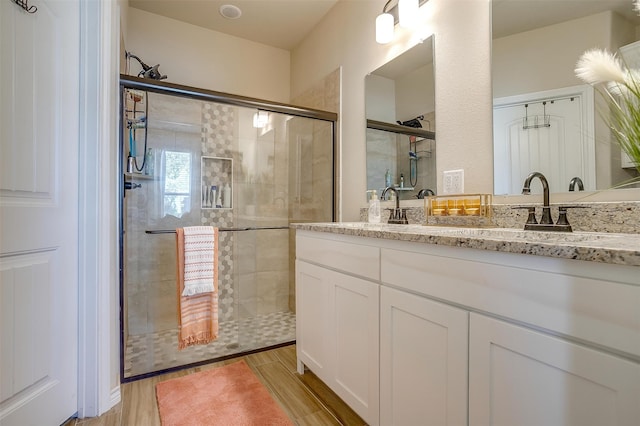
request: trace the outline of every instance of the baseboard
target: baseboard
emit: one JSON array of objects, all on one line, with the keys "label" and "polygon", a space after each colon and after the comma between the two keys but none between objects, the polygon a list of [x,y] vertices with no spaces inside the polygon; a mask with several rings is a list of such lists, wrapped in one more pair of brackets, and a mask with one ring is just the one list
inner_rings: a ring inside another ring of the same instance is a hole
[{"label": "baseboard", "polygon": [[121,400],[121,386],[119,385],[117,386],[111,390],[109,401],[109,407],[107,411],[117,405]]}]

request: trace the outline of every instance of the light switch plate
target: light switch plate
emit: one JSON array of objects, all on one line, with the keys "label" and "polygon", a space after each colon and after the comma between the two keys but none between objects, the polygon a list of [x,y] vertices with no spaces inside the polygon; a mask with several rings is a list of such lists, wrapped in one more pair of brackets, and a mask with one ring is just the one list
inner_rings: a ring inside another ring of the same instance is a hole
[{"label": "light switch plate", "polygon": [[464,169],[459,169],[457,170],[443,171],[443,194],[460,194],[464,193]]}]

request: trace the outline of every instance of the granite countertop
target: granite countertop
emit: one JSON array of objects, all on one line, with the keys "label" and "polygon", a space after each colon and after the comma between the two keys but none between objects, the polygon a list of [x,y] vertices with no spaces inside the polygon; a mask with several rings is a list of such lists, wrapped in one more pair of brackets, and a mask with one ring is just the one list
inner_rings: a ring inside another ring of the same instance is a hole
[{"label": "granite countertop", "polygon": [[345,222],[341,223],[295,223],[290,225],[293,229],[393,240],[479,249],[513,253],[553,257],[634,266],[640,266],[640,234],[625,234],[590,232],[553,232],[527,231],[511,228],[476,228],[410,225],[373,224],[361,222]]}]

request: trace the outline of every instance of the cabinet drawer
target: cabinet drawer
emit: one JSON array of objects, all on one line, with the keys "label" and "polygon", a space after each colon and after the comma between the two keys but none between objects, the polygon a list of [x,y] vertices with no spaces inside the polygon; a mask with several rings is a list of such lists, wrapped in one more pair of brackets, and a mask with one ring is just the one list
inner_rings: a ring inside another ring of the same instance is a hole
[{"label": "cabinet drawer", "polygon": [[[640,357],[640,286],[637,278],[624,282],[623,278],[631,276],[628,267],[581,262],[555,258],[535,259],[524,265],[521,258],[528,256],[488,252],[479,252],[474,261],[475,250],[456,249],[462,253],[458,258],[451,249],[439,252],[434,246],[420,253],[421,248],[417,244],[407,248],[415,247],[415,251],[384,248],[381,252],[381,278],[382,282],[423,295],[455,303],[464,307],[485,312],[519,321],[617,350]],[[610,281],[602,279],[603,269],[609,268]]]},{"label": "cabinet drawer", "polygon": [[371,245],[361,244],[329,238],[318,238],[312,233],[302,232],[298,231],[296,237],[296,253],[297,259],[304,260],[308,262],[378,281],[380,277],[379,267],[380,255],[380,248]]}]

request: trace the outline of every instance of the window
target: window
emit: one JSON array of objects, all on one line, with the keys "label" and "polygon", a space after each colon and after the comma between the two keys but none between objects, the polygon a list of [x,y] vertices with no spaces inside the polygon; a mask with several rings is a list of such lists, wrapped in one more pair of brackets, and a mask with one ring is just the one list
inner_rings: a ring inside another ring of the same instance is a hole
[{"label": "window", "polygon": [[191,203],[191,168],[192,170],[191,154],[187,152],[164,151],[164,165],[165,169],[164,173],[163,204],[163,211],[164,215],[172,215],[179,218],[190,211]]}]

